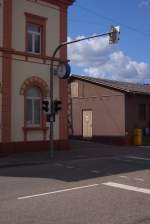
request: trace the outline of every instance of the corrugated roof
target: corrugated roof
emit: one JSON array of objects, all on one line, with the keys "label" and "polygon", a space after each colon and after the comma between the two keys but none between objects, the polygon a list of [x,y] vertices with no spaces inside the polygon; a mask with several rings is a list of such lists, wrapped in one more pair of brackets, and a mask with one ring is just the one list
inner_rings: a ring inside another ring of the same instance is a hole
[{"label": "corrugated roof", "polygon": [[72,75],[71,77],[77,78],[80,79],[91,82],[97,84],[102,85],[108,87],[110,87],[117,90],[123,91],[127,93],[135,93],[139,94],[150,95],[150,84],[140,84],[127,82],[121,81],[111,80],[105,79],[95,78],[88,76],[84,76]]}]

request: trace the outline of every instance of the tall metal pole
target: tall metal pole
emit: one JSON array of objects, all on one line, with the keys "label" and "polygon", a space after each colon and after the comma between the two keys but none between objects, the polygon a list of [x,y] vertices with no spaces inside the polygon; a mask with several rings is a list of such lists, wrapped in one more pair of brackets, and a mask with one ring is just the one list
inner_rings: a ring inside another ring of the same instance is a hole
[{"label": "tall metal pole", "polygon": [[53,104],[53,79],[54,73],[53,68],[55,57],[55,56],[57,52],[61,46],[60,44],[55,50],[53,54],[51,59],[50,70],[50,113],[51,111],[50,118],[50,131],[49,135],[50,145],[50,157],[53,158],[54,156],[54,150],[53,135],[53,111],[54,113]]},{"label": "tall metal pole", "polygon": [[110,37],[115,31],[117,34],[117,31],[113,30],[110,32],[105,33],[92,36],[80,39],[75,40],[68,42],[64,42],[57,46],[54,51],[51,59],[50,70],[50,112],[51,110],[50,119],[50,131],[49,135],[50,147],[50,157],[53,158],[54,156],[54,151],[53,134],[53,114],[54,110],[53,105],[53,81],[54,71],[53,69],[54,65],[55,57],[57,53],[60,49],[61,48],[64,46],[75,43],[95,38],[109,35]]}]

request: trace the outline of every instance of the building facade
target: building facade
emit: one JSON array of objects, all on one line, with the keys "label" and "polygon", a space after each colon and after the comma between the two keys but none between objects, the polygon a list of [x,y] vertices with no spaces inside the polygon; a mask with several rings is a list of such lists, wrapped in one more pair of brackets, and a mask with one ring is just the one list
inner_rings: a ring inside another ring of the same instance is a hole
[{"label": "building facade", "polygon": [[143,130],[150,126],[150,85],[144,85],[108,80],[100,79],[84,76],[78,76],[72,75],[69,80],[69,91],[70,95],[68,116],[69,128],[70,137],[71,136],[78,138],[86,138],[97,139],[106,142],[122,144],[132,143],[133,135],[133,131],[135,128],[139,128]]},{"label": "building facade", "polygon": [[[67,39],[67,12],[68,6],[72,4],[74,0],[0,0],[0,109],[0,151],[19,151],[33,148],[35,149],[47,147],[46,144],[49,138],[49,128],[45,116],[42,111],[42,99],[49,96],[49,77],[51,57],[54,50],[59,44]],[[56,117],[56,121],[54,125],[54,140],[58,148],[68,147],[67,114],[67,81],[58,79],[55,75],[54,80],[54,98],[60,99],[62,102],[62,110]],[[58,52],[55,63],[55,67],[60,62],[66,62],[67,58],[67,51],[65,47]],[[30,145],[33,147],[28,147]]]}]

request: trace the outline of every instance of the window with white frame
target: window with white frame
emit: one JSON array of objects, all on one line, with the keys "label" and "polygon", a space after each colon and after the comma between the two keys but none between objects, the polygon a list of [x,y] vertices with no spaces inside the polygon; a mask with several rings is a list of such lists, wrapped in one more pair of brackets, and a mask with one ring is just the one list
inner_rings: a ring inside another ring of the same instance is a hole
[{"label": "window with white frame", "polygon": [[39,25],[34,24],[30,23],[27,23],[27,51],[33,53],[41,53],[41,41],[42,31],[42,27]]},{"label": "window with white frame", "polygon": [[42,98],[41,94],[40,89],[36,87],[32,87],[28,89],[26,93],[25,101],[26,115],[26,125],[29,126],[39,127],[41,124],[41,96]]},{"label": "window with white frame", "polygon": [[79,89],[78,91],[78,83],[79,82],[75,81],[71,83],[71,97],[78,97],[79,94],[78,93]]}]

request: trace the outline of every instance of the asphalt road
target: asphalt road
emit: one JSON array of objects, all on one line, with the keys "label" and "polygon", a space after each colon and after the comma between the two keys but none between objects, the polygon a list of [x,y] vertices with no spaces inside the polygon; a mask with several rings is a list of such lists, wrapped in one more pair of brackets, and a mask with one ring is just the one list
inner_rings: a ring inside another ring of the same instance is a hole
[{"label": "asphalt road", "polygon": [[150,149],[142,151],[142,148],[137,152],[133,150],[126,150],[119,153],[113,148],[105,147],[109,149],[107,155],[101,156],[94,149],[95,145],[90,144],[91,150],[93,149],[90,154],[83,153],[73,157],[69,160],[55,161],[48,163],[29,166],[11,167],[0,169],[0,224],[55,224],[150,224]]}]

